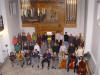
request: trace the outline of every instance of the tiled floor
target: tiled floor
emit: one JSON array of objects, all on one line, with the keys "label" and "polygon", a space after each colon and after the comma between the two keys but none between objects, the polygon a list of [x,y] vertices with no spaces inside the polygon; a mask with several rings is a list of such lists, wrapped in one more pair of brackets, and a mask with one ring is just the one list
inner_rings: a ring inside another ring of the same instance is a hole
[{"label": "tiled floor", "polygon": [[65,69],[49,69],[49,71],[46,67],[43,69],[41,69],[41,66],[39,69],[35,67],[33,68],[30,66],[24,66],[24,68],[19,67],[21,66],[16,66],[12,68],[10,62],[11,61],[7,61],[2,68],[0,73],[2,73],[2,75],[78,75],[72,71],[67,72],[67,70]]}]

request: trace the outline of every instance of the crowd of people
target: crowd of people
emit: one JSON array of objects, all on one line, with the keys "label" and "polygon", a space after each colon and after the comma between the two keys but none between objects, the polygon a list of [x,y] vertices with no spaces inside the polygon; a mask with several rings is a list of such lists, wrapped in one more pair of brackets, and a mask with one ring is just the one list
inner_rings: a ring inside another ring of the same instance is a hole
[{"label": "crowd of people", "polygon": [[[47,62],[48,64],[48,69],[51,68],[50,64],[51,65],[52,64],[52,69],[62,68],[61,65],[65,65],[63,67],[67,69],[68,72],[70,68],[71,69],[72,69],[80,75],[81,72],[80,71],[81,69],[79,68],[84,68],[84,74],[82,75],[86,75],[86,70],[85,66],[86,68],[85,62],[83,58],[84,58],[84,48],[83,50],[84,44],[84,40],[82,39],[81,32],[79,35],[73,36],[72,34],[68,35],[66,31],[65,34],[57,32],[56,33],[51,35],[47,35],[45,32],[44,35],[37,34],[33,32],[32,36],[28,31],[27,35],[26,36],[25,32],[21,32],[23,33],[18,33],[18,36],[14,37],[12,41],[13,45],[14,45],[15,51],[10,53],[10,57],[9,55],[12,64],[12,68],[16,62],[18,64],[23,68],[25,64],[26,65],[28,66],[29,65],[33,67],[34,67],[35,64],[39,69],[40,67],[40,62],[43,69],[44,67],[44,62]],[[63,61],[62,60],[66,60],[66,63],[64,64],[62,64]],[[84,65],[84,66],[79,65],[81,64]],[[66,57],[67,55],[67,59]],[[59,60],[60,58],[61,60]],[[60,61],[60,63],[58,62]],[[51,62],[52,60],[52,63]],[[57,67],[58,66],[60,67]],[[83,72],[83,69],[82,70]]]}]

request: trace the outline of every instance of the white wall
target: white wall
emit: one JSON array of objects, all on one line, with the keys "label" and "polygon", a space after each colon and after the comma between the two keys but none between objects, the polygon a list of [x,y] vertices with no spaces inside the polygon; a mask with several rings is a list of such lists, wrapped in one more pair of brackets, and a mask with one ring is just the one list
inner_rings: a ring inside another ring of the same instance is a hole
[{"label": "white wall", "polygon": [[72,34],[76,35],[80,33],[82,33],[83,36],[84,34],[84,25],[85,11],[85,0],[78,0],[78,4],[77,15],[77,27],[75,28],[64,28],[64,32],[68,32],[69,34],[73,33]]},{"label": "white wall", "polygon": [[[5,0],[5,5],[7,18],[8,30],[10,39],[11,49],[14,49],[12,43],[12,38],[18,34],[19,31],[20,33],[20,28],[19,15],[18,2],[18,0]],[[10,11],[9,13],[9,7],[10,1],[14,1],[12,2],[16,3],[15,6],[15,11],[16,11],[14,15],[11,15]]]},{"label": "white wall", "polygon": [[24,31],[27,35],[28,32],[32,35],[33,32],[35,32],[35,28],[33,27],[22,27],[22,33]]},{"label": "white wall", "polygon": [[[8,55],[4,53],[7,53],[8,52],[8,53],[14,50],[14,46],[12,44],[12,38],[16,35],[17,35],[18,32],[20,32],[19,15],[18,7],[19,9],[18,4],[18,0],[13,0],[11,1],[14,1],[16,6],[15,5],[16,13],[17,14],[12,15],[10,14],[9,9],[9,4],[11,0],[5,0],[0,0],[0,6],[2,15],[3,15],[4,29],[1,33],[0,31],[0,50],[1,48],[0,53],[0,62],[3,62],[5,58],[5,57]],[[8,48],[7,48],[5,48],[5,45],[8,44]],[[8,49],[8,51],[6,50]]]},{"label": "white wall", "polygon": [[[95,41],[95,44],[94,44],[93,40],[94,34],[94,27],[96,27],[96,22],[95,24],[96,18],[96,1],[94,0],[88,0],[88,8],[87,17],[86,30],[86,34],[85,47],[85,52],[89,51],[91,54],[93,60],[95,64],[96,67],[96,62],[97,64],[95,56],[93,55],[97,55],[96,51],[97,53],[96,49],[93,49],[92,46],[94,47],[96,47],[92,45],[97,45],[96,43],[97,41],[96,42],[97,38]],[[96,35],[96,37],[97,37],[97,36]],[[93,53],[93,51],[94,51],[94,52]]]},{"label": "white wall", "polygon": [[95,2],[97,1],[95,0],[89,0],[88,5],[88,11],[87,24],[86,35],[85,50],[90,52],[94,61],[96,66],[95,71],[96,72],[92,75],[100,75],[99,73],[100,67],[100,26],[99,26],[97,21],[97,17],[100,18],[100,13],[98,14],[97,15],[97,10],[99,12],[100,11],[100,7],[97,9],[98,3],[100,5],[100,3]]},{"label": "white wall", "polygon": [[[100,25],[99,27],[97,19],[99,18],[100,20],[100,3],[96,3],[96,7],[95,16],[95,21],[94,19],[95,23],[95,24],[93,28],[93,33],[92,46],[92,50],[91,51],[95,59],[96,63],[96,70],[95,75],[99,75],[100,67]],[[98,6],[99,6],[99,7],[98,8]]]}]

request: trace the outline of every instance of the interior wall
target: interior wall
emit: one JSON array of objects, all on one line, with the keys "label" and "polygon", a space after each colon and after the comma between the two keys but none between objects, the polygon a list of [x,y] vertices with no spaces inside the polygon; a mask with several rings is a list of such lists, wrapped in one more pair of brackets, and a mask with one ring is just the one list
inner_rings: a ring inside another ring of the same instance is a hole
[{"label": "interior wall", "polygon": [[[19,11],[18,7],[19,9],[18,4],[18,0],[5,0],[6,16],[7,14],[6,18],[7,17],[8,28],[10,41],[11,47],[11,49],[15,49],[14,48],[12,44],[12,38],[18,34],[19,31],[20,33],[20,28],[19,15]],[[13,5],[12,8],[14,8],[15,13],[13,14],[10,13],[9,6],[11,3],[15,3],[15,8]]]},{"label": "interior wall", "polygon": [[96,9],[95,14],[96,12],[95,17],[95,21],[94,19],[95,23],[95,24],[93,28],[93,33],[92,46],[92,50],[91,51],[95,59],[96,63],[96,70],[95,75],[99,75],[100,67],[100,57],[99,59],[100,55],[100,27],[98,23],[98,19],[100,19],[100,2],[98,3],[97,1],[96,5]]},{"label": "interior wall", "polygon": [[95,5],[96,1],[94,0],[88,0],[88,10],[87,17],[86,30],[86,36],[85,49],[86,51],[90,51],[91,53],[92,47],[92,43],[93,29],[94,24],[95,26],[94,22],[95,18],[94,20],[95,14]]},{"label": "interior wall", "polygon": [[[2,63],[7,55],[12,51],[14,50],[14,46],[12,44],[12,38],[16,35],[17,35],[18,32],[20,32],[20,26],[19,22],[20,24],[19,19],[19,13],[18,8],[19,10],[18,4],[18,0],[4,0],[0,0],[0,3],[1,13],[3,17],[4,29],[4,30],[0,32],[0,62]],[[17,14],[11,15],[9,8],[10,3],[11,5],[11,1],[13,1],[15,4],[15,8],[14,6],[15,12]],[[8,47],[4,46],[7,45],[8,45]]]},{"label": "interior wall", "polygon": [[64,28],[64,32],[68,32],[70,34],[76,35],[80,33],[82,33],[83,37],[84,35],[84,25],[85,11],[85,0],[78,0],[78,4],[77,15],[77,27],[75,28]]},{"label": "interior wall", "polygon": [[33,27],[22,27],[22,33],[24,31],[27,35],[28,32],[32,35],[33,32],[35,32],[35,28]]},{"label": "interior wall", "polygon": [[89,0],[88,5],[88,14],[87,21],[86,38],[85,46],[85,50],[90,52],[95,63],[96,67],[94,67],[95,69],[95,71],[93,75],[99,75],[100,67],[100,57],[99,59],[100,55],[100,25],[99,27],[97,18],[99,18],[100,20],[100,5],[99,7],[100,3],[97,2],[97,0]]}]

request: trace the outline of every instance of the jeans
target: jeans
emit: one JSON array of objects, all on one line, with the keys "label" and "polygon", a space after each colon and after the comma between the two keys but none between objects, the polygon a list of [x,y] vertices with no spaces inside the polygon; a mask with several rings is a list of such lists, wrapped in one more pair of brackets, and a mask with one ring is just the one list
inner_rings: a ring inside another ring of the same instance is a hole
[{"label": "jeans", "polygon": [[51,49],[54,45],[54,42],[56,41],[52,40],[51,40],[50,45]]},{"label": "jeans", "polygon": [[19,60],[19,63],[22,68],[24,65],[24,60],[22,59],[23,60]]},{"label": "jeans", "polygon": [[52,68],[57,68],[59,63],[59,60],[57,59],[53,60],[52,61]]},{"label": "jeans", "polygon": [[11,64],[13,68],[16,63],[17,63],[16,59],[15,61],[11,61]]},{"label": "jeans", "polygon": [[27,57],[26,58],[26,64],[29,65],[31,64],[31,59]]},{"label": "jeans", "polygon": [[43,59],[42,62],[42,69],[44,66],[44,62],[47,62],[48,63],[48,67],[50,67],[50,60],[48,59]]},{"label": "jeans", "polygon": [[69,46],[69,43],[66,41],[64,41],[64,43],[66,47],[67,50]]},{"label": "jeans", "polygon": [[32,58],[31,66],[32,65],[33,66],[35,62],[38,67],[39,65],[39,58],[37,56],[36,58]]}]

